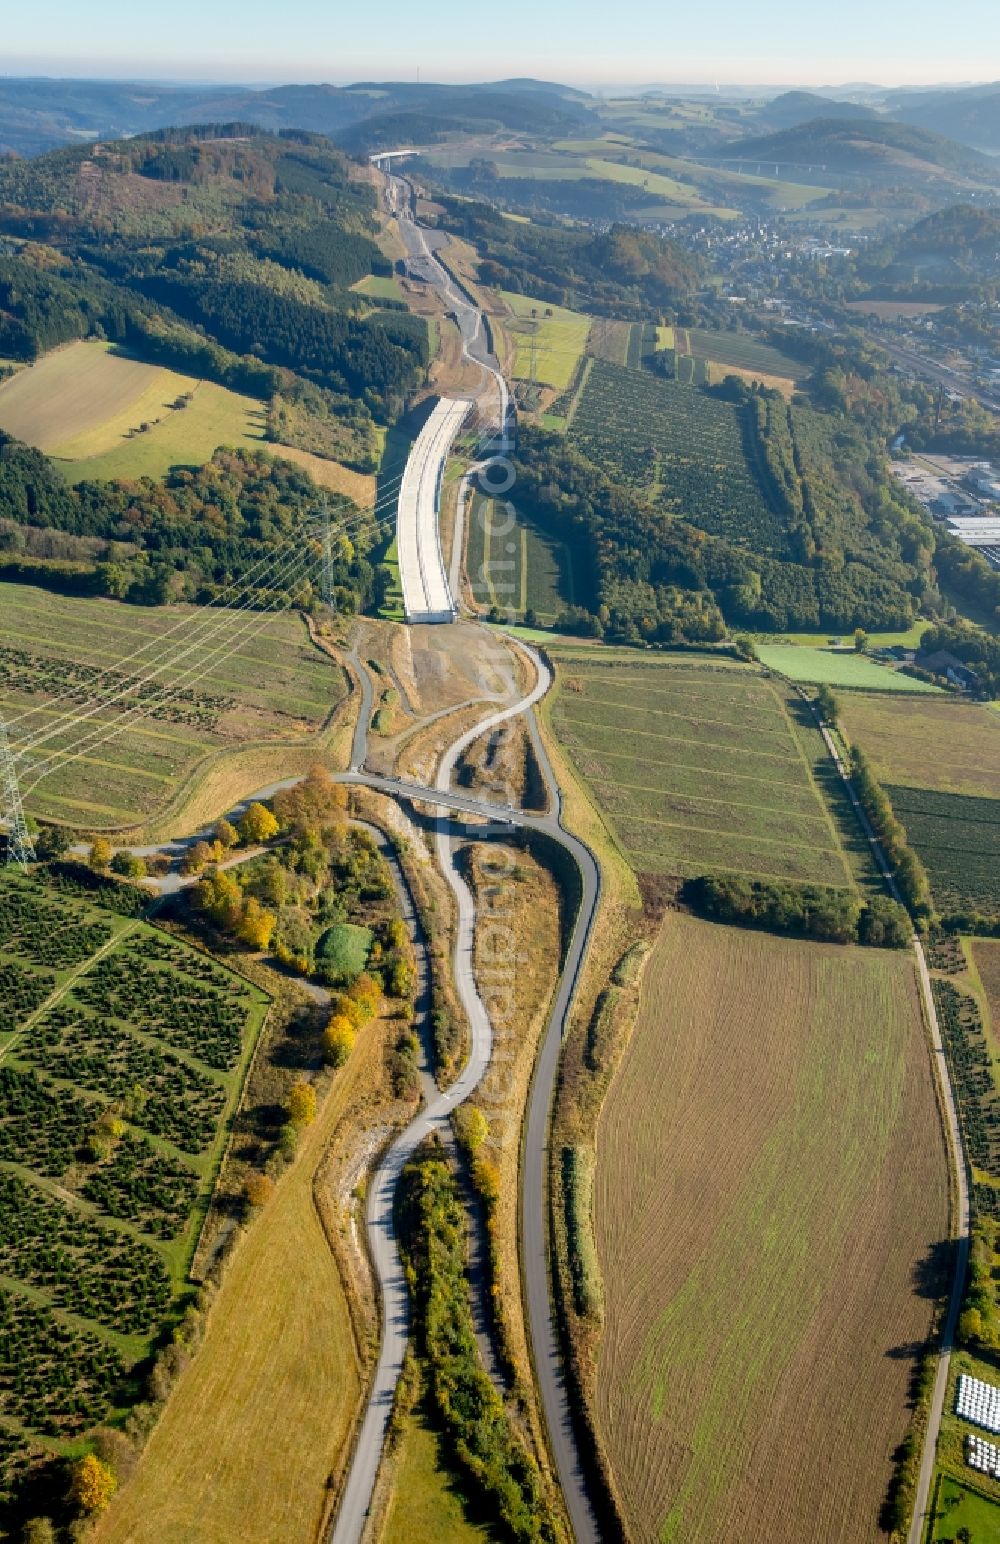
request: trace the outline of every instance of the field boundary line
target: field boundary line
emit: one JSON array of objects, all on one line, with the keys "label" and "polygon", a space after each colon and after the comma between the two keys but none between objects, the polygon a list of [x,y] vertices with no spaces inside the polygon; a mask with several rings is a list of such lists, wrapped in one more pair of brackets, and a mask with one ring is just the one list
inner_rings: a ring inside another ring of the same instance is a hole
[{"label": "field boundary line", "polygon": [[[796,724],[786,707],[786,717],[809,783],[824,814],[829,831],[850,886],[855,889],[860,888],[843,845],[829,800],[825,799],[816,781],[815,763],[811,762],[804,745],[799,737]],[[805,703],[808,707],[808,701],[800,691],[796,691],[794,685],[790,685],[789,689],[800,703]],[[775,699],[779,700],[777,691],[772,687]]]}]

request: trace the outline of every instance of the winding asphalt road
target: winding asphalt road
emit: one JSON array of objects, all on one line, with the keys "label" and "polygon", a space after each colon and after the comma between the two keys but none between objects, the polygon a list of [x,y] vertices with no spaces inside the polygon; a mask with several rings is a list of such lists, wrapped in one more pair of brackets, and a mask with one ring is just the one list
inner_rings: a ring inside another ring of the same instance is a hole
[{"label": "winding asphalt road", "polygon": [[[507,834],[512,826],[542,831],[568,849],[581,872],[582,898],[538,1060],[530,1098],[523,1167],[522,1248],[533,1355],[553,1455],[576,1537],[583,1544],[595,1544],[599,1537],[576,1448],[550,1302],[546,1218],[548,1117],[562,1038],[596,913],[600,882],[598,866],[587,846],[561,828],[558,792],[546,757],[542,773],[550,779],[551,811],[538,816],[455,791],[449,785],[461,753],[483,733],[531,710],[549,688],[552,674],[535,651],[526,649],[537,674],[534,688],[513,705],[490,714],[451,744],[442,761],[434,788],[364,772],[364,745],[355,740],[355,766],[340,778],[396,797],[488,821],[476,835]],[[492,1052],[492,1026],[474,980],[473,963],[475,912],[473,897],[456,866],[451,828],[442,820],[435,837],[443,872],[457,899],[458,927],[453,965],[456,987],[470,1022],[470,1057],[458,1078],[444,1093],[437,1091],[391,1147],[369,1183],[367,1206],[369,1241],[383,1304],[383,1335],[375,1376],[330,1543],[357,1544],[365,1528],[410,1328],[409,1299],[395,1232],[394,1197],[401,1172],[420,1144],[434,1132],[445,1133],[452,1111],[475,1091],[488,1066]]]}]

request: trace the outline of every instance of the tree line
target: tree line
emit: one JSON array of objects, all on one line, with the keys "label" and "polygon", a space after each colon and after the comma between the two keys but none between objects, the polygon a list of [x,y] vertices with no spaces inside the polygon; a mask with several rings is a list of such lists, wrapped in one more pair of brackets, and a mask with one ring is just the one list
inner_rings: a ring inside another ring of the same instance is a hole
[{"label": "tree line", "polygon": [[700,876],[684,883],[680,898],[696,912],[713,920],[826,942],[855,943],[884,948],[906,948],[913,932],[906,909],[888,897],[876,894],[864,901],[850,890],[825,886],[780,884],[738,876]]}]

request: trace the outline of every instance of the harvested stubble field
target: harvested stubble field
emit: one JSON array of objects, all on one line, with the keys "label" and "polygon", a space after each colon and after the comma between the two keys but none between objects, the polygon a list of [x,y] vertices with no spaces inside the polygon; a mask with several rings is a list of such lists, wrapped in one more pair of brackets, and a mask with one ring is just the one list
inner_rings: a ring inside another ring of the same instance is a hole
[{"label": "harvested stubble field", "polygon": [[[12,724],[11,739],[47,732],[66,712],[88,710],[96,680],[101,697],[118,697],[135,678],[153,677],[144,689],[128,694],[75,729],[68,724],[34,753],[37,769],[49,754],[61,760],[82,749],[86,733],[96,738],[85,754],[50,771],[28,800],[30,811],[88,829],[136,824],[164,808],[207,758],[261,744],[290,742],[308,749],[347,691],[343,669],[312,645],[300,617],[287,615],[267,617],[188,607],[133,608],[110,600],[62,597],[28,586],[0,585],[0,706]],[[113,729],[115,712],[130,709],[145,698],[152,712],[132,719],[125,731],[98,742],[97,726]],[[177,697],[154,706],[153,693],[175,686],[185,688]],[[232,638],[232,653],[216,653],[227,636]],[[206,660],[211,666],[197,681],[185,672],[198,672]],[[159,662],[174,658],[177,664],[158,670]]]},{"label": "harvested stubble field", "polygon": [[914,1347],[929,1333],[932,1312],[926,1262],[948,1227],[948,1175],[911,958],[774,938],[670,914],[646,971],[639,1020],[604,1106],[598,1131],[595,1220],[606,1308],[597,1374],[596,1417],[632,1538],[662,1544],[730,1544],[751,1539],[828,1544],[875,1542],[894,1449],[904,1435]]},{"label": "harvested stubble field", "polygon": [[560,651],[551,725],[627,861],[635,871],[688,876],[711,871],[739,872],[761,877],[848,886],[864,871],[855,829],[830,813],[821,788],[836,796],[821,738],[794,698],[779,684],[740,666],[696,662],[683,656],[618,662],[601,653],[574,655]]},{"label": "harvested stubble field", "polygon": [[884,782],[971,796],[1000,798],[1000,714],[985,705],[963,702],[944,695],[920,701],[873,697],[852,693],[842,697],[840,719],[850,741],[858,743],[872,763],[877,776]]}]

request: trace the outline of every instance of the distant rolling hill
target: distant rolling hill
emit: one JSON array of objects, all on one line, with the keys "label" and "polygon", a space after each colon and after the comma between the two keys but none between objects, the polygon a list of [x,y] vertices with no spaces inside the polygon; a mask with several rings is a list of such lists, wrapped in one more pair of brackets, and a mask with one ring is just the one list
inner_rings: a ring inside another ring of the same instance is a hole
[{"label": "distant rolling hill", "polygon": [[926,177],[969,179],[988,185],[1000,184],[1000,165],[987,156],[928,131],[882,119],[843,120],[824,116],[771,134],[731,142],[726,151],[728,157],[738,155],[786,164],[824,166],[828,173],[862,175],[877,181],[898,181]]},{"label": "distant rolling hill", "polygon": [[1000,153],[1000,81],[988,85],[923,92],[896,92],[888,96],[885,104],[892,117],[902,122],[952,139],[986,152]]},{"label": "distant rolling hill", "polygon": [[297,85],[258,90],[241,87],[166,87],[132,83],[0,78],[0,152],[30,157],[65,144],[126,137],[174,125],[242,121],[273,131],[294,128],[323,133],[354,148],[376,148],[396,134],[428,139],[449,129],[486,130],[499,127],[532,134],[568,135],[581,132],[597,123],[584,94],[542,82],[518,81],[466,86],[405,83],[361,83],[351,86]]},{"label": "distant rolling hill", "polygon": [[876,120],[878,115],[872,108],[850,101],[837,101],[819,94],[802,90],[794,90],[783,93],[769,101],[760,111],[760,122],[762,128],[778,131],[822,118],[826,120]]}]

